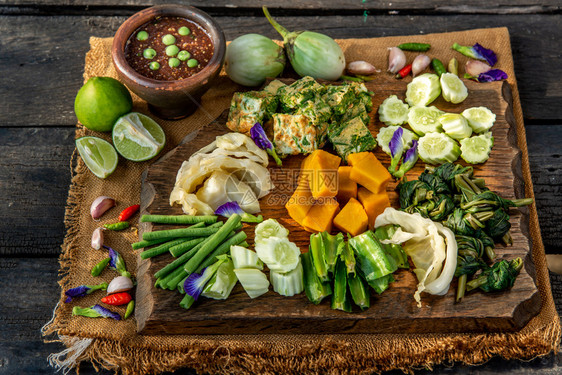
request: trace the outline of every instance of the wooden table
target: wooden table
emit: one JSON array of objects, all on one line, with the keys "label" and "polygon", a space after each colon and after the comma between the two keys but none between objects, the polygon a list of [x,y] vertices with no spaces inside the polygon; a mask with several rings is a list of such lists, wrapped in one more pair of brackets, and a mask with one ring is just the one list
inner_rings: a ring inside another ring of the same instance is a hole
[{"label": "wooden table", "polygon": [[[82,73],[89,36],[111,36],[128,16],[145,7],[162,2],[158,0],[129,0],[125,2],[114,0],[0,0],[0,207],[2,214],[0,231],[0,374],[51,374],[55,371],[46,364],[47,354],[64,349],[59,343],[43,344],[39,329],[49,319],[60,292],[57,282],[58,257],[65,232],[63,222],[65,205],[70,178],[69,160],[74,148],[74,97],[82,82]],[[446,2],[405,0],[378,2],[370,0],[320,0],[308,1],[264,0],[260,2],[245,0],[191,1],[216,18],[230,40],[245,33],[256,32],[273,38],[278,36],[263,16],[259,5],[267,5],[279,22],[291,30],[306,29],[325,33],[335,38],[371,37],[454,31],[476,28],[506,26],[510,30],[516,72],[525,120],[530,162],[542,234],[547,254],[562,254],[561,236],[562,208],[562,66],[560,62],[562,46],[561,1],[545,0],[539,3],[518,0],[482,1],[450,0]],[[480,373],[554,374],[562,372],[562,355],[552,355],[528,362],[493,360],[479,367],[437,367],[437,371],[457,374]],[[562,308],[562,276],[551,274],[553,293],[560,312]],[[81,373],[90,374],[96,371],[87,364]]]}]

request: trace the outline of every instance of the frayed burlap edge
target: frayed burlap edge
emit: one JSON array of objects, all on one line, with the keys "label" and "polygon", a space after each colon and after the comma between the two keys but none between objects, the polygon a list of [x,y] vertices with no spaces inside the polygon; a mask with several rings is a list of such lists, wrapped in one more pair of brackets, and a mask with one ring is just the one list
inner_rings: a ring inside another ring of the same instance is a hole
[{"label": "frayed burlap edge", "polygon": [[366,348],[329,339],[321,343],[301,346],[290,344],[276,343],[275,351],[268,345],[253,347],[251,354],[246,348],[223,346],[219,347],[204,345],[184,351],[175,351],[155,350],[131,346],[118,341],[101,339],[94,339],[88,348],[77,361],[89,360],[96,368],[100,367],[127,375],[132,374],[155,374],[165,371],[172,371],[185,367],[190,367],[201,373],[242,374],[338,374],[343,372],[351,374],[371,374],[397,369],[410,374],[417,368],[431,369],[437,364],[447,364],[462,363],[466,365],[476,365],[484,363],[499,353],[506,359],[531,359],[553,351],[552,343],[559,344],[560,328],[555,320],[550,325],[541,329],[542,333],[534,332],[522,335],[472,335],[468,337],[448,337],[409,339],[398,343],[394,340],[383,340],[370,348]]},{"label": "frayed burlap edge", "polygon": [[[156,349],[149,342],[135,343],[107,339],[64,336],[67,323],[57,311],[61,308],[57,305],[52,321],[44,326],[43,335],[59,335],[55,341],[60,341],[68,348],[65,352],[73,356],[76,369],[81,361],[90,361],[96,369],[102,368],[125,374],[146,374],[173,371],[183,367],[189,367],[201,372],[234,374],[247,373],[279,374],[284,373],[342,373],[363,374],[398,369],[411,374],[417,368],[431,368],[435,365],[461,363],[469,365],[481,364],[498,355],[506,359],[533,359],[559,350],[561,329],[553,303],[545,303],[545,299],[551,302],[553,297],[548,293],[550,284],[546,267],[537,269],[544,289],[541,293],[543,303],[539,317],[544,324],[530,324],[520,332],[501,334],[425,335],[394,335],[390,337],[382,335],[331,335],[321,339],[304,336],[296,338],[273,335],[260,340],[246,339],[224,341],[186,338],[187,344],[176,350],[164,340],[160,349]],[[75,166],[71,165],[72,177],[65,214],[67,230],[60,258],[59,284],[64,291],[69,281],[69,272],[75,261],[72,253],[80,227],[80,214],[78,204],[84,198],[87,169],[79,157]],[[519,146],[522,152],[522,163],[526,195],[533,196],[521,108],[515,79],[513,75],[510,80],[514,91],[514,113],[516,118]],[[544,264],[544,254],[535,205],[530,208],[531,219],[530,223],[533,240],[532,257],[536,264]],[[76,138],[87,134],[82,126],[77,126]],[[85,340],[89,341],[79,348],[75,344]],[[550,316],[554,317],[552,321],[544,323]],[[530,331],[529,326],[537,327]]]}]

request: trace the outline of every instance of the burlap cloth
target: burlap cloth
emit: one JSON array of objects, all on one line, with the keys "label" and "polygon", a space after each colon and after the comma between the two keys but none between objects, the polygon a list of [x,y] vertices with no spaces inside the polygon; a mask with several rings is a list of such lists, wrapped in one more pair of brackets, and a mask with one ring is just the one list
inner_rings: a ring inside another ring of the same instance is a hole
[{"label": "burlap cloth", "polygon": [[[120,210],[140,200],[140,175],[150,163],[135,163],[120,159],[118,169],[105,181],[94,177],[78,156],[73,171],[66,210],[65,223],[68,229],[60,257],[61,301],[55,310],[53,319],[44,329],[44,335],[56,333],[69,350],[57,357],[59,361],[67,359],[66,365],[85,360],[107,369],[121,370],[125,374],[144,374],[175,370],[182,367],[191,367],[200,372],[241,374],[274,373],[369,373],[397,369],[408,371],[441,363],[479,364],[497,355],[510,359],[528,359],[558,350],[560,339],[560,323],[553,300],[535,205],[530,207],[530,231],[533,239],[532,258],[537,268],[537,283],[542,299],[542,306],[539,314],[519,332],[499,334],[419,334],[285,335],[187,336],[145,336],[136,334],[134,318],[119,322],[109,319],[93,319],[71,316],[72,305],[89,306],[99,301],[100,295],[94,294],[69,304],[62,303],[64,290],[82,284],[96,284],[102,279],[109,282],[115,273],[107,271],[99,279],[90,276],[91,267],[106,256],[104,252],[92,250],[90,244],[91,232],[102,223],[92,221],[89,212],[90,203],[98,196],[105,195],[117,198],[118,204],[106,221],[113,221]],[[428,55],[438,57],[445,63],[454,56],[463,68],[466,58],[450,49],[454,41],[466,46],[478,42],[498,53],[498,68],[507,71],[512,88],[519,146],[522,151],[522,165],[527,197],[533,197],[522,111],[513,66],[509,34],[507,28],[494,28],[431,35],[339,40],[348,61],[365,60],[384,70],[387,66],[387,48],[403,42],[429,42],[433,45]],[[189,118],[175,122],[159,121],[167,135],[166,152],[172,148],[190,132],[210,122],[228,107],[232,94],[240,88],[223,75],[215,87],[203,96],[201,109]],[[103,39],[92,37],[90,41],[91,49],[86,55],[84,80],[94,76],[116,76],[110,57],[111,38]],[[130,270],[135,270],[136,257],[129,244],[137,239],[135,231],[106,233],[106,243],[122,253]],[[135,97],[134,110],[148,113],[146,104]],[[75,137],[92,133],[78,124]],[[94,134],[109,139],[108,134]]]}]

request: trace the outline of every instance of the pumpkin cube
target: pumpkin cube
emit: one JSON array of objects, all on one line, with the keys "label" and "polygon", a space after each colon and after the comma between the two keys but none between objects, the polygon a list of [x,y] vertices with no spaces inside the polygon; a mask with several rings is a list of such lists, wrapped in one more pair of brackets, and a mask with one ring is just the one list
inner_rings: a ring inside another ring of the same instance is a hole
[{"label": "pumpkin cube", "polygon": [[336,197],[339,203],[343,205],[348,202],[352,198],[357,198],[357,192],[358,188],[356,182],[351,180],[349,176],[351,171],[352,167],[348,166],[340,166],[338,169],[338,192]]},{"label": "pumpkin cube", "polygon": [[339,211],[339,205],[335,198],[323,198],[313,205],[307,213],[303,221],[303,225],[306,230],[310,232],[322,232],[324,231],[331,232],[333,219]]},{"label": "pumpkin cube", "polygon": [[307,179],[305,178],[300,178],[298,185],[293,194],[289,199],[285,205],[285,209],[286,208],[291,218],[301,225],[303,225],[303,221],[307,214],[314,204],[314,200],[310,191]]},{"label": "pumpkin cube", "polygon": [[336,197],[338,190],[338,178],[337,171],[341,160],[338,156],[322,150],[316,150],[309,156],[310,158],[306,164],[308,170],[302,172],[308,175],[309,186],[313,196],[316,199],[323,197]]},{"label": "pumpkin cube", "polygon": [[376,194],[361,186],[358,190],[358,197],[366,212],[368,217],[369,228],[373,230],[376,217],[379,215],[388,207],[390,207],[390,201],[387,193],[385,192],[380,193]]},{"label": "pumpkin cube", "polygon": [[333,221],[334,226],[341,230],[354,236],[356,236],[366,231],[368,223],[368,216],[360,202],[354,198],[350,198],[348,202],[336,216]]},{"label": "pumpkin cube", "polygon": [[347,159],[348,163],[353,167],[350,174],[350,179],[356,182],[374,193],[381,193],[386,191],[386,188],[391,178],[391,176],[387,169],[383,166],[373,153],[369,152],[362,152],[360,153],[350,154]]}]

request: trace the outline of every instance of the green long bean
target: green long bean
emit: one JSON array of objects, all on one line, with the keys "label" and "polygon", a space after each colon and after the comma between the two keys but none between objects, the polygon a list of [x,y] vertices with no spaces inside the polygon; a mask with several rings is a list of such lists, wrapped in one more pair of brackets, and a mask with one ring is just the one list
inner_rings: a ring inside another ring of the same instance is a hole
[{"label": "green long bean", "polygon": [[185,228],[165,230],[151,232],[147,232],[143,233],[143,240],[152,240],[167,237],[175,237],[173,238],[182,237],[204,237],[212,235],[218,232],[220,228],[214,227],[206,227],[204,228]]},{"label": "green long bean", "polygon": [[169,249],[170,254],[176,258],[182,255],[197,245],[206,240],[206,238],[202,237],[192,239],[188,239],[188,241],[180,243],[170,248]]},{"label": "green long bean", "polygon": [[173,239],[171,238],[162,238],[160,239],[148,241],[144,240],[131,244],[133,250],[136,250],[142,248],[160,244],[169,241]]},{"label": "green long bean", "polygon": [[213,215],[200,216],[186,215],[142,215],[140,222],[148,222],[164,224],[194,224],[202,222],[206,224],[211,224],[217,222],[218,217]]},{"label": "green long bean", "polygon": [[140,255],[142,259],[146,259],[154,257],[162,254],[168,252],[170,248],[182,244],[191,240],[190,238],[177,238],[179,239],[172,240],[150,249],[144,250]]},{"label": "green long bean", "polygon": [[236,228],[241,222],[241,217],[237,214],[232,214],[225,223],[216,233],[212,235],[210,240],[204,244],[194,256],[188,261],[184,268],[188,273],[193,273],[208,255],[218,246],[225,240],[232,230]]},{"label": "green long bean", "polygon": [[211,265],[217,261],[216,257],[225,254],[229,252],[232,245],[238,245],[246,240],[247,236],[245,232],[242,231],[229,238],[222,244],[213,251],[210,256],[207,257],[199,266],[196,271],[196,273],[200,273],[205,268]]}]

